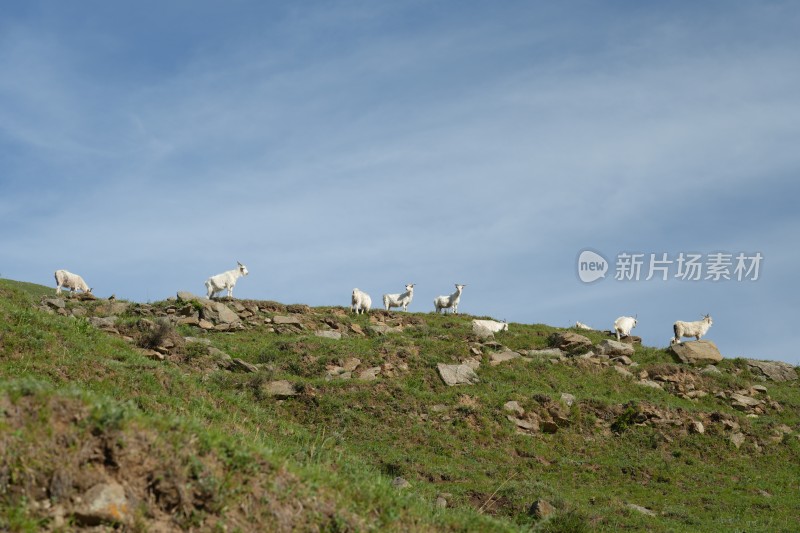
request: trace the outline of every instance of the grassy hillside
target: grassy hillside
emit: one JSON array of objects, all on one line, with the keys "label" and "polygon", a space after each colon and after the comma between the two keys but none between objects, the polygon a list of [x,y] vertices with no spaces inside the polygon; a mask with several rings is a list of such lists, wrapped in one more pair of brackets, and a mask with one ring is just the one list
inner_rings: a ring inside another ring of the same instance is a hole
[{"label": "grassy hillside", "polygon": [[[197,323],[206,313],[198,302],[165,301],[150,305],[69,299],[62,306],[40,302],[54,296],[52,289],[0,279],[0,518],[0,529],[31,530],[121,524],[143,531],[174,528],[209,530],[505,530],[794,531],[800,518],[800,393],[797,382],[760,381],[742,360],[724,360],[715,374],[677,364],[662,350],[636,346],[632,365],[597,357],[555,357],[528,351],[548,347],[556,327],[515,324],[488,342],[472,334],[471,317],[398,312],[353,316],[341,308],[311,308],[267,302],[226,302],[242,321],[232,326]],[[94,486],[122,485],[126,504],[118,516],[92,517],[84,508]],[[437,374],[437,363],[477,365],[478,383],[448,387]],[[492,366],[491,358],[508,349],[522,356]],[[735,409],[734,394],[753,399],[754,407]],[[288,381],[289,393],[275,394],[275,382]],[[607,338],[601,331],[586,335],[596,344]],[[544,511],[532,512],[534,502],[545,500]]]}]

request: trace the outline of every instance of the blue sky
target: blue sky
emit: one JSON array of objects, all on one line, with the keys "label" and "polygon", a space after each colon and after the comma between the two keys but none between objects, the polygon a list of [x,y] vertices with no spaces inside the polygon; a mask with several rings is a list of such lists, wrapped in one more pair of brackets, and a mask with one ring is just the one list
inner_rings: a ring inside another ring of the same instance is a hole
[{"label": "blue sky", "polygon": [[[674,320],[694,320],[709,312],[716,321],[708,335],[725,354],[800,362],[791,324],[798,323],[798,253],[800,180],[800,6],[795,2],[274,2],[27,2],[8,2],[0,22],[0,270],[3,277],[51,285],[59,267],[82,274],[98,295],[145,301],[162,299],[182,289],[202,293],[205,278],[244,262],[252,273],[235,287],[237,297],[346,306],[353,286],[379,299],[383,292],[401,292],[406,282],[417,283],[412,311],[430,311],[433,297],[452,292],[454,283],[466,283],[460,311],[519,322],[565,326],[577,320],[608,329],[618,315],[639,314],[638,334],[649,344],[666,346]],[[613,260],[618,253],[759,252],[764,256],[758,281],[615,281],[612,274],[588,286],[577,279],[575,258],[588,247]]]}]

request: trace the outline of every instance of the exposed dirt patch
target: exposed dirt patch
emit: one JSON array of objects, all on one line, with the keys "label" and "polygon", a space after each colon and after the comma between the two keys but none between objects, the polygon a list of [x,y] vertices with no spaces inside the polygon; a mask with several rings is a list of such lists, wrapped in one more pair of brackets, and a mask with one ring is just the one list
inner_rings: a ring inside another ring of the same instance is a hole
[{"label": "exposed dirt patch", "polygon": [[[196,436],[178,431],[161,432],[132,422],[122,422],[120,413],[113,409],[93,410],[80,400],[72,398],[22,396],[14,401],[3,395],[0,399],[0,451],[0,504],[26,507],[29,515],[42,520],[42,527],[49,529],[63,527],[69,523],[79,527],[101,525],[151,531],[178,529],[264,531],[324,530],[334,524],[357,530],[365,526],[360,520],[338,509],[333,499],[309,490],[291,473],[257,456],[235,449],[221,449],[201,443]],[[118,487],[118,501],[106,505],[103,512],[92,510],[92,497],[104,487]]]}]

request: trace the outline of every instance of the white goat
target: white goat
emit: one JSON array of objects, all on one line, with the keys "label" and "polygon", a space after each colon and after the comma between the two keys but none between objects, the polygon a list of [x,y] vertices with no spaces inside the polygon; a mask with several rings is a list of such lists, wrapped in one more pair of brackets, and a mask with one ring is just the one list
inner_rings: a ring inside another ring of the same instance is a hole
[{"label": "white goat", "polygon": [[207,298],[211,299],[215,294],[227,289],[227,296],[233,298],[233,289],[239,277],[247,276],[249,272],[245,266],[237,261],[237,268],[210,277],[205,283],[207,290]]},{"label": "white goat", "polygon": [[355,287],[352,292],[351,303],[351,310],[357,314],[362,313],[368,313],[371,307],[371,296]]},{"label": "white goat", "polygon": [[467,285],[461,284],[455,284],[456,292],[448,296],[439,296],[433,300],[437,314],[443,309],[452,308],[452,313],[457,314],[458,306],[463,289]]},{"label": "white goat", "polygon": [[413,297],[414,284],[407,284],[405,287],[406,291],[401,294],[383,294],[383,303],[386,311],[393,307],[402,307],[403,311],[407,311]]},{"label": "white goat", "polygon": [[473,319],[472,323],[477,326],[485,328],[493,333],[496,333],[502,331],[508,331],[508,322],[500,322],[492,320]]},{"label": "white goat", "polygon": [[614,323],[614,328],[618,342],[621,338],[621,336],[629,336],[632,329],[636,327],[637,323],[637,317],[632,317],[623,316],[616,319]]},{"label": "white goat", "polygon": [[680,343],[681,337],[694,337],[699,341],[703,335],[704,336],[712,325],[714,320],[707,313],[701,320],[692,322],[676,321],[673,326],[674,336],[670,344]]},{"label": "white goat", "polygon": [[594,331],[594,328],[591,327],[585,324],[578,321],[577,321],[575,325],[575,328],[583,330]]},{"label": "white goat", "polygon": [[56,294],[61,294],[62,290],[62,287],[66,288],[70,290],[70,297],[74,291],[80,290],[86,293],[91,293],[92,289],[85,282],[81,276],[62,269],[55,271],[54,275],[57,285]]}]

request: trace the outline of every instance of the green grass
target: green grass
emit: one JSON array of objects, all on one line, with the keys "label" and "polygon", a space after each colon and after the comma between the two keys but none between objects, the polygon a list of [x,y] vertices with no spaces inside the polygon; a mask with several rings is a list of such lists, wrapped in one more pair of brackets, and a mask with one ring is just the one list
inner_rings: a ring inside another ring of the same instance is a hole
[{"label": "green grass", "polygon": [[[50,315],[32,308],[51,289],[0,279],[0,389],[13,396],[18,388],[43,387],[47,394],[78,394],[95,407],[91,422],[112,430],[133,419],[141,426],[173,427],[175,435],[195,434],[211,443],[207,448],[224,457],[226,439],[245,452],[227,458],[240,468],[260,460],[285,466],[302,482],[299,499],[319,488],[342,512],[342,523],[358,529],[595,531],[599,530],[696,531],[791,531],[796,527],[800,505],[800,394],[797,383],[766,384],[770,394],[784,409],[752,420],[712,395],[696,401],[637,385],[609,368],[518,359],[492,368],[484,355],[477,386],[447,387],[436,374],[436,363],[455,363],[472,354],[471,317],[394,312],[387,322],[404,324],[403,333],[370,334],[370,317],[349,315],[339,308],[317,308],[303,317],[309,329],[295,333],[269,333],[267,325],[234,333],[204,332],[188,327],[179,328],[182,334],[208,338],[214,347],[261,367],[257,374],[233,373],[208,366],[154,361],[141,356],[125,342],[94,329],[86,320]],[[636,405],[651,405],[690,417],[718,413],[736,418],[749,440],[737,451],[719,425],[710,425],[704,435],[687,433],[684,428],[635,425]],[[509,400],[517,400],[525,410],[541,412],[545,401],[557,402],[564,391],[577,397],[568,415],[570,424],[553,434],[520,435],[501,407]],[[363,369],[388,362],[408,368],[372,381],[325,379],[325,366],[338,364],[357,356]],[[496,339],[513,350],[544,348],[556,327],[514,324]],[[729,390],[757,383],[739,360],[721,362],[722,376],[703,376],[703,386]],[[303,387],[301,396],[279,402],[260,393],[262,383],[285,378]],[[316,337],[311,330],[327,321],[360,326],[367,336],[347,336],[338,341]],[[0,497],[0,512],[6,510],[21,530],[37,527],[37,519],[21,501]],[[637,372],[675,364],[663,349],[636,347]],[[531,504],[539,498],[549,500],[558,510],[552,517],[538,521],[527,513]],[[779,423],[792,427],[793,434],[776,443],[768,438]],[[656,517],[642,515],[625,506],[630,502],[656,511]],[[389,484],[398,475],[413,485],[399,492]],[[440,493],[449,493],[447,510],[432,504]],[[598,332],[587,333],[593,343],[608,338]],[[230,493],[224,503],[232,506],[240,495]],[[188,353],[199,361],[201,352],[194,346]],[[129,314],[122,322],[134,323],[138,318]],[[203,511],[218,518],[220,511]],[[621,416],[630,404],[630,417]]]}]

